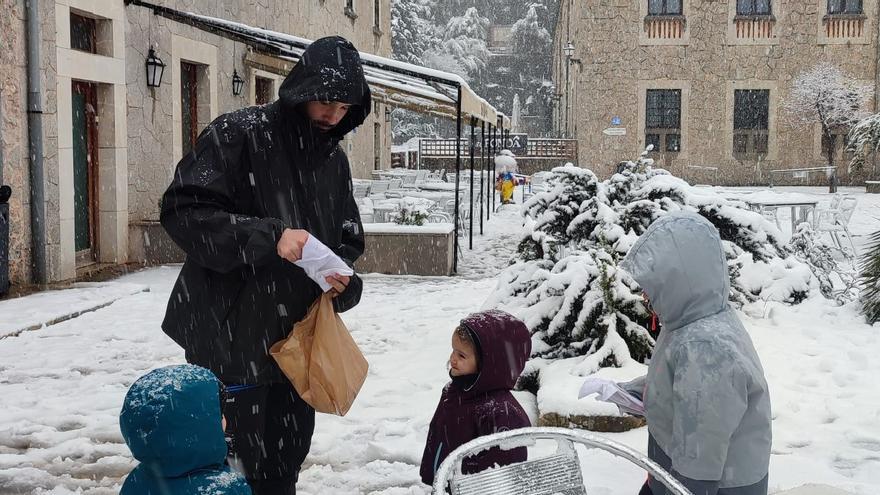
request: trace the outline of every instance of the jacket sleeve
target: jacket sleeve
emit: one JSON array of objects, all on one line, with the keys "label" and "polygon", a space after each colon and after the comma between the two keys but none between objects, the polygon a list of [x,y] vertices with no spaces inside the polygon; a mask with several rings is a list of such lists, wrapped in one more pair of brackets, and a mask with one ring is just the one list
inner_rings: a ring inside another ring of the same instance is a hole
[{"label": "jacket sleeve", "polygon": [[242,150],[245,145],[244,134],[219,129],[220,125],[232,126],[218,119],[207,127],[199,137],[192,152],[183,157],[178,164],[172,181],[162,198],[160,220],[162,225],[177,245],[186,253],[187,257],[202,266],[220,272],[228,272],[246,265],[260,266],[279,260],[276,245],[285,227],[281,220],[273,218],[260,218],[236,211],[235,199],[243,187],[251,187],[247,182],[236,179],[234,171],[242,166]]},{"label": "jacket sleeve", "polygon": [[[350,170],[346,159],[345,167],[347,180],[343,190],[345,210],[344,208],[342,235],[340,244],[333,251],[345,261],[349,266],[353,267],[355,261],[363,254],[365,247],[365,241],[362,224],[358,207],[353,195],[353,189]],[[358,304],[362,294],[363,282],[356,272],[351,278],[348,286],[344,292],[334,299],[334,308],[338,314],[347,311]]]},{"label": "jacket sleeve", "polygon": [[[673,469],[682,477],[682,481],[693,480],[712,482],[720,480],[727,460],[731,438],[738,427],[748,407],[748,377],[734,359],[705,342],[688,342],[681,346],[674,357],[672,439],[669,453]],[[715,492],[705,492],[710,495]]]},{"label": "jacket sleeve", "polygon": [[[507,431],[530,426],[528,418],[518,404],[512,404],[505,402],[496,407],[487,408],[492,412],[484,416],[478,418],[477,431],[479,436],[484,436],[499,432]],[[527,447],[519,447],[505,450],[498,447],[493,447],[478,454],[465,459],[462,466],[463,473],[470,474],[479,472],[494,466],[503,466],[527,460]],[[512,396],[507,400],[515,400]]]},{"label": "jacket sleeve", "polygon": [[619,382],[618,385],[625,390],[631,395],[636,398],[642,401],[644,400],[643,397],[645,389],[646,383],[646,376],[644,375],[627,382]]},{"label": "jacket sleeve", "polygon": [[448,389],[444,388],[433,417],[430,422],[424,450],[420,465],[420,478],[424,484],[429,485],[433,484],[436,472],[448,452],[444,452],[444,447],[443,438],[440,434],[438,420],[441,406]]}]

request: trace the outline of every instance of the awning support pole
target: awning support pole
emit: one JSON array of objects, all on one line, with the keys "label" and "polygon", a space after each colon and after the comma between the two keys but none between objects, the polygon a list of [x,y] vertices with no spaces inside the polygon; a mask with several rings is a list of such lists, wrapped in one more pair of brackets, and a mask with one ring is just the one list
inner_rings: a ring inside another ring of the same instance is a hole
[{"label": "awning support pole", "polygon": [[458,97],[456,103],[456,111],[457,115],[456,120],[457,135],[456,142],[456,162],[454,217],[454,243],[453,272],[457,274],[459,248],[460,196],[461,155],[461,143],[462,121],[461,104],[462,92],[460,86],[458,89]]},{"label": "awning support pole", "polygon": [[474,166],[475,144],[475,134],[476,118],[471,116],[470,123],[470,176],[469,193],[470,199],[469,232],[469,249],[473,250],[473,231],[474,221],[473,217],[474,211],[474,196],[473,191],[474,187]]}]

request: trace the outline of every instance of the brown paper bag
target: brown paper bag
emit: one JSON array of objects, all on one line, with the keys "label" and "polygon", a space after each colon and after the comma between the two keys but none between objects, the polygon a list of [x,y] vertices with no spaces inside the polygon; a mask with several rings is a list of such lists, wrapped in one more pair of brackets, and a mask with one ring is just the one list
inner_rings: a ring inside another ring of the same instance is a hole
[{"label": "brown paper bag", "polygon": [[310,308],[304,319],[296,324],[286,339],[279,341],[271,347],[270,353],[303,400],[312,406],[316,411],[344,416],[349,410],[366,378],[368,364],[340,317],[334,311],[331,294],[325,292]]}]

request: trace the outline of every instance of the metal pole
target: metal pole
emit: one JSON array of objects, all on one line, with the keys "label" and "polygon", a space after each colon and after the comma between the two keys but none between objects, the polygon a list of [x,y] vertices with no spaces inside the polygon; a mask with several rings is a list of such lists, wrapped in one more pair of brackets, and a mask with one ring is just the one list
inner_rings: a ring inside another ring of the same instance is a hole
[{"label": "metal pole", "polygon": [[487,164],[486,171],[487,175],[486,196],[486,219],[489,220],[491,215],[491,198],[493,194],[494,177],[492,177],[490,173],[491,167],[491,163],[488,161],[493,159],[494,141],[492,139],[495,125],[489,123],[489,136],[487,146]]},{"label": "metal pole", "polygon": [[462,91],[460,85],[458,88],[458,97],[456,103],[456,110],[457,114],[456,123],[457,132],[456,143],[456,163],[455,195],[454,206],[455,210],[454,215],[454,245],[453,272],[457,274],[459,242],[459,219],[460,193],[459,188],[460,180],[461,158],[461,132],[462,124],[461,107]]},{"label": "metal pole", "polygon": [[471,116],[470,125],[470,181],[469,188],[470,204],[469,227],[469,249],[473,250],[473,229],[474,197],[473,193],[474,177],[474,166],[475,144],[475,132],[476,118]]},{"label": "metal pole", "polygon": [[483,219],[484,207],[485,187],[486,161],[486,123],[482,121],[481,130],[481,152],[482,158],[481,156],[480,197],[480,234],[483,235]]},{"label": "metal pole", "polygon": [[[504,123],[502,120],[501,124],[501,128],[497,131],[497,135],[498,143],[497,142],[498,150],[494,153],[497,155],[499,151],[504,149]],[[494,159],[492,162],[492,179],[494,180],[498,178],[498,173],[497,166]],[[495,208],[495,198],[496,195],[493,191],[492,196],[492,211],[497,211]]]},{"label": "metal pole", "polygon": [[46,223],[44,180],[43,119],[41,73],[41,65],[42,61],[40,48],[42,44],[40,3],[36,0],[26,1],[27,23],[27,84],[28,88],[27,105],[29,150],[30,204],[32,251],[31,255],[32,265],[32,280],[39,285],[48,283],[46,244]]}]

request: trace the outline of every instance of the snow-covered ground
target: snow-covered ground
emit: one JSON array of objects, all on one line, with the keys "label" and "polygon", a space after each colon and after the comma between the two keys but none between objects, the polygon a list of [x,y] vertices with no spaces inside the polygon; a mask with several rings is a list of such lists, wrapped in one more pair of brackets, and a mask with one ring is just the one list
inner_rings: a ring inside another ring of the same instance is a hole
[{"label": "snow-covered ground", "polygon": [[[182,351],[158,329],[178,266],[145,270],[82,292],[56,292],[0,303],[0,319],[6,324],[11,311],[43,311],[49,319],[66,313],[86,296],[98,305],[114,299],[110,305],[51,326],[0,340],[0,493],[116,494],[121,479],[134,464],[118,430],[118,413],[127,386],[150,368],[184,361]],[[475,235],[473,252],[464,240],[459,276],[453,278],[366,276],[363,303],[343,317],[371,364],[370,374],[359,398],[346,418],[319,415],[312,448],[299,482],[300,494],[428,494],[428,489],[419,483],[418,468],[428,423],[447,377],[445,368],[452,328],[464,314],[480,309],[517,242],[518,211],[509,205],[487,223],[485,236]],[[825,483],[859,495],[880,494],[880,400],[875,382],[880,373],[880,333],[862,322],[855,305],[836,307],[817,294],[801,305],[754,304],[741,313],[762,358],[771,388],[774,412],[774,442],[770,481],[771,493],[808,483]],[[582,464],[591,495],[634,495],[645,476],[638,469],[605,453],[587,452]],[[859,194],[860,204],[851,225],[859,240],[880,227],[880,196]],[[644,451],[647,432],[643,429],[609,437]],[[518,395],[532,415],[536,404],[528,394]],[[822,189],[797,188],[799,192],[822,195]]]}]

